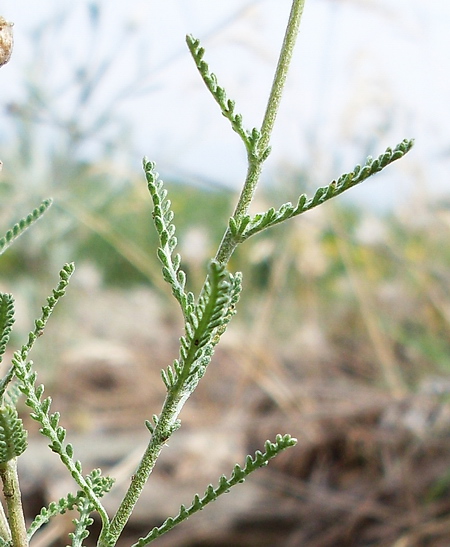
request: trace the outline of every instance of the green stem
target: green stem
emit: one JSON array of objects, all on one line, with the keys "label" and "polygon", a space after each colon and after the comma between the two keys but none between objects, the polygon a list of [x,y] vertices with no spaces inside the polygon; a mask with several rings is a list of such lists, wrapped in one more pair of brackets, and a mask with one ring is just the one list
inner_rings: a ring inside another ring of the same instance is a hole
[{"label": "green stem", "polygon": [[[254,192],[260,176],[262,168],[262,162],[257,160],[253,161],[249,158],[249,164],[246,179],[233,215],[233,218],[238,219],[242,218],[247,212],[253,198]],[[224,235],[215,257],[216,261],[223,265],[227,264],[237,245],[229,228],[227,228]]]},{"label": "green stem", "polygon": [[24,517],[23,513],[21,495],[17,471],[17,461],[15,457],[14,459],[0,465],[0,475],[3,485],[3,491],[8,511],[8,517],[9,525],[11,530],[12,542],[13,547],[28,547],[28,542]]},{"label": "green stem", "polygon": [[300,23],[304,8],[305,0],[293,0],[290,15],[273,82],[266,110],[261,129],[261,137],[258,143],[259,151],[262,155],[269,145],[271,135],[279,107],[294,49],[299,30]]},{"label": "green stem", "polygon": [[[249,163],[246,178],[233,215],[234,220],[239,220],[247,214],[260,178],[263,163],[267,157],[271,135],[278,111],[297,36],[304,7],[305,0],[293,0],[288,22],[271,90],[261,128],[260,137],[253,152],[248,154]],[[238,243],[234,239],[231,231],[227,228],[216,255],[215,259],[222,264],[227,264]]]},{"label": "green stem", "polygon": [[[237,221],[247,214],[257,185],[260,178],[263,163],[267,157],[270,138],[278,110],[279,105],[298,31],[305,0],[293,0],[287,28],[262,125],[259,139],[252,150],[248,152],[248,166],[247,175],[233,215]],[[173,393],[168,393],[156,426],[144,455],[132,479],[128,490],[109,527],[103,530],[98,542],[98,547],[105,547],[116,544],[153,469],[163,447],[173,430],[179,413],[191,391],[185,391],[182,386]],[[229,229],[227,229],[217,252],[216,259],[221,264],[227,263],[237,245]]]},{"label": "green stem", "polygon": [[189,391],[182,395],[178,389],[175,395],[168,392],[159,419],[145,452],[138,467],[132,477],[131,482],[126,494],[108,528],[103,531],[98,542],[98,547],[108,547],[111,545],[115,545],[122,531],[129,519],[147,481],[165,444],[176,426],[178,416],[185,401],[189,395]]},{"label": "green stem", "polygon": [[7,518],[5,514],[3,505],[0,502],[0,537],[4,540],[8,542],[10,542],[12,538],[10,529],[9,524]]}]

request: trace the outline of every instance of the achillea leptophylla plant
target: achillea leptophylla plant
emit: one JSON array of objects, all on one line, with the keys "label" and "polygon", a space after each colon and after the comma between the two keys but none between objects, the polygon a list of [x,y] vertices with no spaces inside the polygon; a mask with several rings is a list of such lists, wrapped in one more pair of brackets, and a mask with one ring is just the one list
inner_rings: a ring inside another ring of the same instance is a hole
[{"label": "achillea leptophylla plant", "polygon": [[[241,274],[228,272],[227,264],[237,246],[253,235],[313,208],[365,180],[408,152],[413,142],[406,139],[393,149],[389,148],[376,159],[368,158],[363,166],[359,166],[316,191],[311,199],[302,193],[294,205],[289,202],[259,214],[251,215],[249,209],[264,163],[270,152],[269,142],[299,27],[305,0],[293,0],[287,28],[266,111],[260,128],[245,129],[242,115],[235,113],[235,102],[229,99],[204,60],[204,51],[197,39],[187,36],[187,45],[205,85],[247,150],[248,171],[238,200],[215,256],[210,262],[203,287],[197,296],[186,290],[186,277],[180,255],[175,252],[177,241],[171,203],[152,162],[144,159],[144,168],[153,206],[152,218],[161,243],[157,251],[162,267],[162,273],[180,307],[184,322],[184,333],[180,340],[179,356],[161,373],[167,392],[161,412],[145,423],[149,433],[148,445],[132,478],[128,490],[112,518],[103,507],[101,499],[113,486],[114,479],[102,476],[100,469],[84,475],[81,462],[74,458],[74,448],[66,439],[66,431],[59,423],[59,412],[50,413],[51,399],[43,397],[44,387],[36,383],[37,377],[33,363],[28,356],[35,342],[42,333],[53,310],[66,290],[74,270],[74,264],[65,264],[59,275],[59,283],[50,296],[25,344],[16,352],[0,384],[0,472],[6,503],[6,512],[0,504],[0,546],[26,546],[38,529],[56,515],[74,508],[79,514],[70,537],[73,546],[81,546],[93,521],[91,514],[97,512],[102,522],[97,546],[110,547],[116,545],[123,530],[165,444],[181,425],[179,418],[180,411],[204,375],[215,349],[236,311],[242,286]],[[27,530],[21,504],[17,460],[27,448],[27,435],[15,405],[22,395],[31,411],[31,417],[40,424],[40,431],[49,441],[49,447],[60,459],[79,486],[79,490],[42,509]],[[247,457],[243,466],[236,465],[229,476],[221,476],[217,484],[208,486],[203,495],[195,495],[189,506],[182,505],[177,515],[169,517],[132,546],[141,547],[150,543],[245,479],[250,473],[263,466],[281,451],[296,444],[296,439],[287,434],[277,436],[274,442],[267,441],[262,451]],[[14,300],[10,294],[0,294],[0,359],[4,355],[14,320]],[[45,200],[37,209],[10,229],[0,241],[0,254],[47,210],[52,200]],[[5,63],[9,57],[11,44],[11,27],[0,17],[1,58]]]}]

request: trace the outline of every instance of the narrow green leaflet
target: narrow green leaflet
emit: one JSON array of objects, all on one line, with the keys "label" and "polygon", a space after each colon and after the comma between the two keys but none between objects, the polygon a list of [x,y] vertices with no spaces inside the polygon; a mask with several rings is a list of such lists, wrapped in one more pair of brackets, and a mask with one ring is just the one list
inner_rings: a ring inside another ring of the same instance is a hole
[{"label": "narrow green leaflet", "polygon": [[195,309],[186,319],[185,328],[185,335],[180,338],[180,354],[179,359],[175,360],[173,366],[162,372],[163,380],[168,390],[192,392],[203,375],[212,357],[216,345],[235,311],[235,307],[239,297],[241,288],[241,278],[240,274],[233,276],[221,265],[214,261],[210,262],[208,277],[203,292]]},{"label": "narrow green leaflet", "polygon": [[251,236],[277,224],[301,214],[341,194],[345,191],[359,184],[380,171],[393,162],[401,158],[412,148],[414,141],[405,139],[393,149],[389,148],[376,159],[368,158],[363,166],[357,165],[352,172],[341,175],[338,179],[333,181],[327,186],[317,189],[313,197],[308,199],[305,193],[301,195],[296,206],[289,202],[284,204],[277,210],[271,208],[266,212],[253,216],[247,215],[238,221],[230,217],[229,228],[236,242],[243,242]]},{"label": "narrow green leaflet", "polygon": [[26,397],[25,403],[32,411],[29,416],[41,425],[40,433],[50,440],[49,448],[58,455],[60,459],[101,517],[104,526],[109,525],[109,519],[88,477],[83,477],[81,462],[74,459],[74,450],[72,444],[66,442],[66,430],[59,423],[60,416],[59,412],[50,413],[51,397],[42,398],[44,391],[43,384],[36,386],[37,374],[32,368],[33,362],[24,362],[22,354],[19,350],[14,354],[13,361],[14,371],[19,383],[19,388]]},{"label": "narrow green leaflet", "polygon": [[[58,502],[51,502],[48,507],[42,508],[38,516],[37,515],[27,531],[28,540],[44,525],[48,523],[50,519],[59,514],[63,514],[70,510],[77,509],[80,514],[79,525],[77,530],[74,534],[77,542],[80,536],[86,537],[85,532],[86,528],[91,524],[88,519],[91,512],[95,509],[93,505],[86,497],[84,491],[78,491],[76,495],[70,493],[65,497],[58,500]],[[102,476],[100,469],[94,469],[86,478],[99,498],[111,490],[114,482],[111,478]]]},{"label": "narrow green leaflet", "polygon": [[3,358],[9,338],[12,327],[14,323],[14,299],[12,295],[4,293],[0,293],[0,364]]},{"label": "narrow green leaflet", "polygon": [[41,217],[52,204],[52,199],[45,199],[39,207],[34,209],[30,214],[23,218],[10,229],[6,232],[5,236],[0,239],[0,255],[3,254],[8,247],[33,224]]},{"label": "narrow green leaflet", "polygon": [[173,294],[179,303],[185,318],[193,311],[194,303],[194,294],[185,292],[186,274],[180,267],[181,259],[179,254],[172,255],[177,244],[177,239],[175,235],[175,226],[173,223],[174,214],[171,208],[171,202],[167,198],[167,192],[155,169],[154,163],[144,159],[143,165],[147,181],[148,188],[152,199],[154,208],[152,215],[153,221],[160,240],[160,246],[157,252],[158,257],[162,265],[162,271],[164,280],[170,284]]},{"label": "narrow green leaflet", "polygon": [[28,540],[30,540],[36,532],[38,530],[44,525],[48,523],[50,519],[57,515],[66,513],[66,512],[75,508],[79,502],[84,496],[84,492],[79,492],[75,495],[69,493],[66,497],[62,498],[57,502],[51,502],[48,507],[42,508],[39,514],[34,519],[27,531]]},{"label": "narrow green leaflet", "polygon": [[19,417],[16,408],[8,405],[9,406],[0,406],[0,466],[22,454],[25,450],[27,446],[27,432],[24,427],[22,421]]},{"label": "narrow green leaflet", "polygon": [[167,518],[162,525],[153,529],[149,534],[131,546],[134,547],[143,547],[167,532],[210,503],[215,500],[221,495],[228,492],[236,484],[244,482],[246,477],[255,470],[267,465],[268,461],[285,449],[296,445],[297,440],[288,434],[284,435],[277,435],[275,443],[266,440],[264,453],[257,451],[254,456],[247,456],[245,465],[242,469],[237,463],[229,479],[222,475],[219,481],[219,485],[215,488],[210,484],[202,497],[196,495],[191,505],[187,509],[183,504],[178,514],[174,517]]},{"label": "narrow green leaflet", "polygon": [[[40,318],[35,321],[34,329],[29,334],[27,343],[23,345],[20,351],[14,354],[22,362],[26,362],[29,353],[38,337],[42,335],[44,329],[57,303],[64,295],[72,275],[75,269],[74,264],[66,264],[59,273],[59,282],[57,287],[52,291],[52,295],[47,298],[47,305],[42,307]],[[6,373],[4,377],[0,381],[0,400],[3,399],[6,390],[14,375],[15,369],[14,363]]]},{"label": "narrow green leaflet", "polygon": [[235,101],[228,99],[224,88],[218,85],[216,74],[210,72],[208,64],[203,59],[205,51],[200,45],[200,41],[192,36],[188,34],[186,41],[190,52],[195,62],[201,76],[208,89],[218,104],[224,117],[229,120],[233,129],[241,138],[245,145],[249,155],[254,155],[261,136],[259,130],[254,127],[251,132],[243,128],[242,121],[242,114],[235,114]]}]

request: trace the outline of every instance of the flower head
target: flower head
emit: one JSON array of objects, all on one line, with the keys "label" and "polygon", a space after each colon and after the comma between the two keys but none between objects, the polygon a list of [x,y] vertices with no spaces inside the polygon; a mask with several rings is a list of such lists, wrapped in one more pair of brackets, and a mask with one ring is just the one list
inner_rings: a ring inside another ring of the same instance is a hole
[{"label": "flower head", "polygon": [[2,17],[0,15],[0,66],[2,66],[8,62],[11,56],[13,45],[13,34],[12,30],[13,24],[7,21]]}]

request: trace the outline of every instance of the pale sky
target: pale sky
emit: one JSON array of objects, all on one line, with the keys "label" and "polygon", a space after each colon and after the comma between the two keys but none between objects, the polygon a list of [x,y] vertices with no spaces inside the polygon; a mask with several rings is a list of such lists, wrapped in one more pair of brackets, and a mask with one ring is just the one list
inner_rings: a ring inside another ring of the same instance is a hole
[{"label": "pale sky", "polygon": [[[0,99],[2,106],[23,97],[24,81],[33,81],[52,106],[38,115],[46,124],[45,138],[52,139],[53,147],[65,145],[68,124],[76,123],[86,129],[102,112],[111,123],[76,150],[83,157],[95,158],[106,138],[120,135],[126,152],[114,154],[117,170],[138,169],[143,155],[155,161],[163,178],[174,174],[187,180],[206,180],[210,183],[237,186],[245,175],[245,150],[205,88],[183,41],[187,32],[201,39],[210,65],[244,117],[244,124],[251,128],[261,122],[291,2],[287,0],[229,0],[223,2],[200,0],[130,0],[118,3],[99,0],[98,24],[92,24],[94,12],[88,10],[93,1],[41,0],[38,7],[27,0],[0,3],[0,14],[15,23],[16,42],[13,60],[0,71]],[[276,180],[280,166],[312,169],[314,185],[322,185],[364,160],[367,154],[377,155],[407,137],[416,138],[416,146],[409,156],[379,176],[377,182],[353,191],[354,198],[382,204],[391,199],[401,203],[403,193],[450,193],[450,32],[450,2],[443,0],[306,0],[299,41],[273,139],[273,152],[267,163],[266,180]],[[80,79],[95,74],[107,58],[111,61],[91,96],[82,103],[72,84],[77,69]],[[18,138],[3,109],[0,119],[0,150]]]}]

